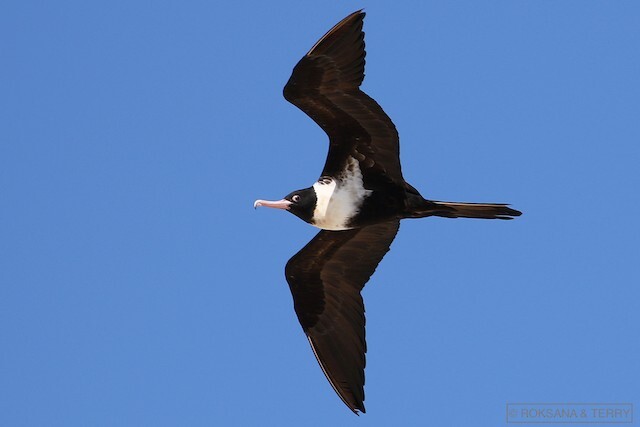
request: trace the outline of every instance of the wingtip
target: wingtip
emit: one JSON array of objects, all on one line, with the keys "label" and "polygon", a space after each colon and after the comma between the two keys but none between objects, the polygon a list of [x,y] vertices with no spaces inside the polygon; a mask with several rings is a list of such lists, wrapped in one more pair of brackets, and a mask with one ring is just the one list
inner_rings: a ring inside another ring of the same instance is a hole
[{"label": "wingtip", "polygon": [[347,20],[352,17],[356,15],[366,15],[366,13],[364,10],[364,8],[361,8],[351,13],[344,18],[343,17],[343,21]]},{"label": "wingtip", "polygon": [[337,386],[333,379],[331,375],[326,369],[322,361],[322,359],[319,355],[312,337],[305,332],[306,336],[314,354],[324,374],[331,386],[342,401],[352,412],[358,416],[360,415],[359,412],[366,413],[364,405],[364,399],[360,399],[356,398],[352,400],[348,398],[343,389]]},{"label": "wingtip", "polygon": [[360,20],[363,20],[366,15],[366,13],[364,10],[364,8],[363,8],[354,12],[344,19],[345,21],[355,16]]},{"label": "wingtip", "polygon": [[355,415],[360,416],[360,414],[365,414],[366,412],[365,406],[363,401],[358,401],[354,402],[354,404],[347,403],[347,401],[343,399],[343,401],[347,406]]},{"label": "wingtip", "polygon": [[348,404],[343,398],[343,401],[349,409],[351,411],[356,415],[359,416],[366,413],[366,411],[363,403],[361,402],[355,405],[355,406]]}]

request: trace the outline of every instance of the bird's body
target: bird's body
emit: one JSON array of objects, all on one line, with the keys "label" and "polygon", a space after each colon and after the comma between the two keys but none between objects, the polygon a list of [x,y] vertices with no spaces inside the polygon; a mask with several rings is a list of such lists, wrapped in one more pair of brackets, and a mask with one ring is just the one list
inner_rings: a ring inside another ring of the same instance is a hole
[{"label": "bird's body", "polygon": [[418,191],[404,180],[399,159],[399,138],[394,124],[375,101],[359,89],[364,77],[365,51],[362,27],[364,12],[358,11],[345,18],[320,39],[295,67],[284,89],[284,97],[311,117],[329,135],[329,152],[319,180],[310,187],[292,192],[279,202],[257,200],[254,205],[285,209],[322,231],[287,263],[285,274],[293,295],[295,311],[323,371],[343,402],[354,412],[364,411],[364,371],[366,350],[364,308],[360,292],[389,248],[398,230],[401,219],[433,216],[496,219],[511,219],[522,214],[504,204],[486,203],[442,202],[424,199]]},{"label": "bird's body", "polygon": [[311,224],[321,229],[337,231],[350,229],[358,226],[354,221],[360,211],[365,200],[371,195],[372,191],[367,189],[363,186],[362,177],[357,162],[350,159],[349,175],[336,178],[325,177],[314,183],[312,187],[316,196],[316,205],[312,216]]}]

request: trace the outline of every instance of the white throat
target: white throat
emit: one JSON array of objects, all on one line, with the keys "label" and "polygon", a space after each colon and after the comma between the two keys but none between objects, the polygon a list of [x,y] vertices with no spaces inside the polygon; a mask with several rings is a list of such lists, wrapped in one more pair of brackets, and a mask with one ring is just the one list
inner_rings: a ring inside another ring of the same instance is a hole
[{"label": "white throat", "polygon": [[359,167],[359,163],[353,158],[349,156],[344,174],[336,179],[322,179],[313,185],[317,198],[315,211],[314,209],[313,225],[321,229],[338,231],[349,229],[347,225],[352,218],[358,213],[363,201],[372,192],[364,188],[362,174]]}]

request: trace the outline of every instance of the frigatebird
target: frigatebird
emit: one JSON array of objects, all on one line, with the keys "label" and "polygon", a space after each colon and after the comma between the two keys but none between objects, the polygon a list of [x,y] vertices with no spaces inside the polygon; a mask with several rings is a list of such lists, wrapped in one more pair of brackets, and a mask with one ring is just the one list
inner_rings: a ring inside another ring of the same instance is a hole
[{"label": "frigatebird", "polygon": [[283,91],[285,98],[304,112],[326,132],[329,138],[328,155],[320,178],[310,187],[292,192],[279,201],[255,200],[254,207],[262,206],[287,210],[313,226],[322,229],[307,245],[289,260],[285,268],[285,276],[292,292],[295,311],[315,356],[328,380],[343,402],[355,413],[364,412],[365,354],[366,350],[364,305],[360,292],[388,250],[398,231],[401,219],[435,216],[453,218],[511,219],[522,214],[505,204],[449,202],[427,200],[403,178],[399,156],[399,138],[395,126],[376,101],[359,89],[364,78],[365,52],[363,25],[364,12],[360,10],[349,15],[327,32],[296,65]]}]

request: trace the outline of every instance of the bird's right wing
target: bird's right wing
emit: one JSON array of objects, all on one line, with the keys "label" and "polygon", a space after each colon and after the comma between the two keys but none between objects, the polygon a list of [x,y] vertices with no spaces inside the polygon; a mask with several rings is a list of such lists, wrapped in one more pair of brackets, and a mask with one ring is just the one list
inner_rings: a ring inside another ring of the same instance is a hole
[{"label": "bird's right wing", "polygon": [[328,380],[345,404],[354,412],[364,412],[364,375],[366,346],[364,305],[360,292],[388,250],[399,229],[399,221],[391,221],[361,228],[342,231],[321,231],[287,263],[285,272],[293,297],[295,311],[317,359]]}]

